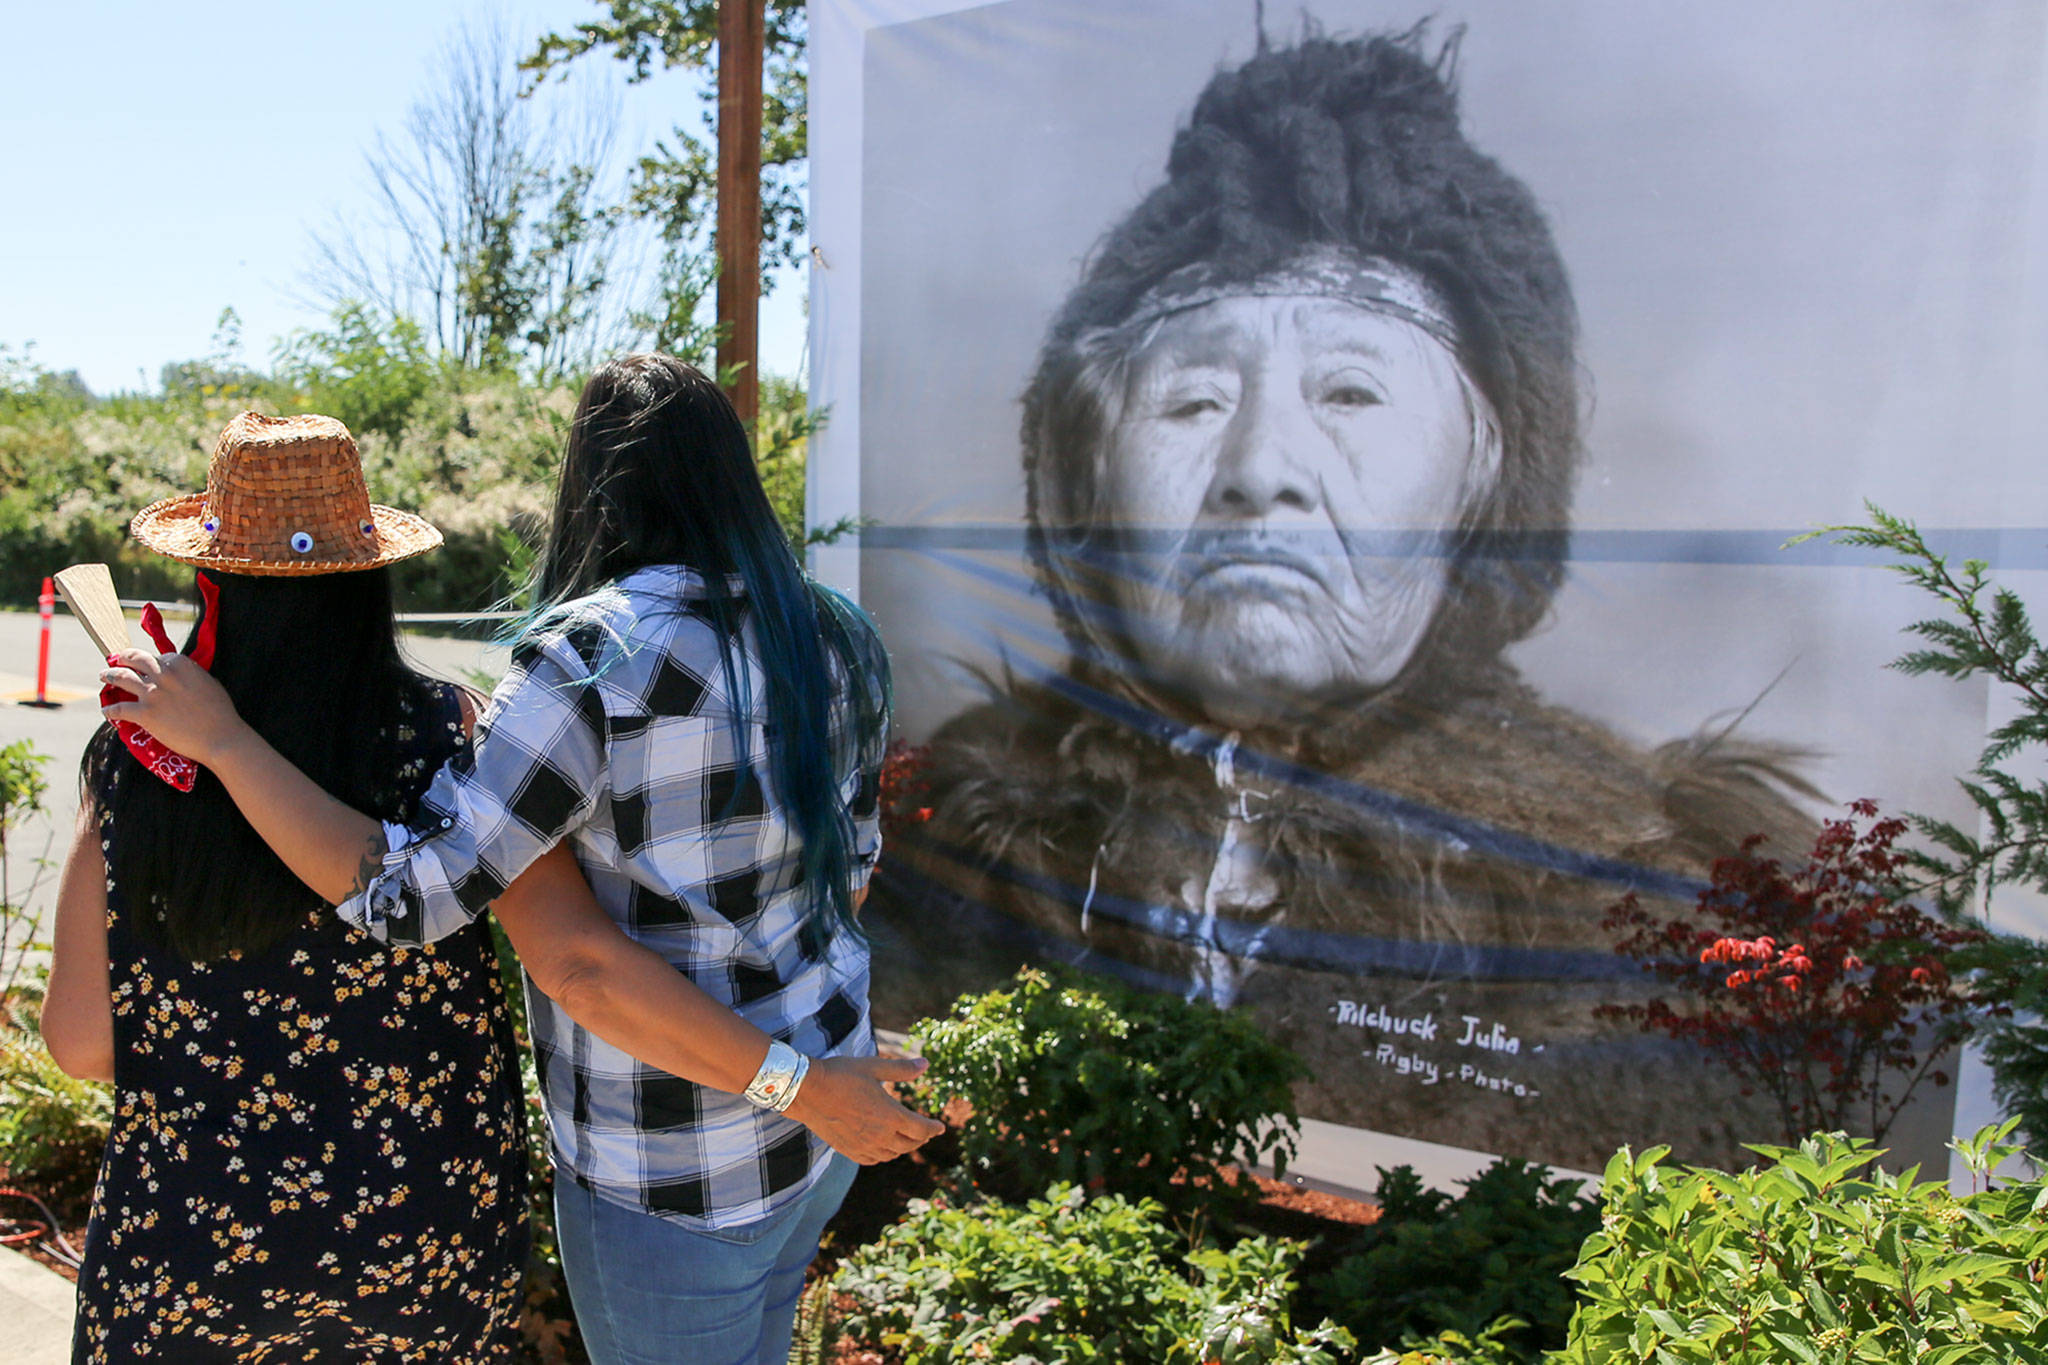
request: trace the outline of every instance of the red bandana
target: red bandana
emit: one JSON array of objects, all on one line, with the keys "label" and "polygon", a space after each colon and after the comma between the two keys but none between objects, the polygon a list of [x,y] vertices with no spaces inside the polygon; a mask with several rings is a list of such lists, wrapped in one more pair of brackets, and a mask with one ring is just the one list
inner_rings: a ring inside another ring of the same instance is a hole
[{"label": "red bandana", "polygon": [[[128,721],[114,721],[117,734],[137,759],[150,771],[182,793],[192,791],[199,766],[194,761],[168,748],[140,726]],[[202,603],[202,615],[190,657],[202,669],[210,670],[214,655],[217,626],[217,587],[203,572],[196,575]],[[143,607],[140,622],[142,628],[161,653],[177,653],[154,602]],[[100,699],[101,706],[133,700],[132,695],[110,686],[103,688]]]}]

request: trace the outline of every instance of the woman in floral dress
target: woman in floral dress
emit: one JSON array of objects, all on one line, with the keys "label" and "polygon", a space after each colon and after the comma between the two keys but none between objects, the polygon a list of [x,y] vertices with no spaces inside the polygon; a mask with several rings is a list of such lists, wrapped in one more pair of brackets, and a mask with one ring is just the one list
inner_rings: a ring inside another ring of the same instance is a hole
[{"label": "woman in floral dress", "polygon": [[[512,1358],[526,1242],[525,1156],[519,1072],[492,943],[482,923],[426,947],[386,947],[333,915],[259,840],[215,778],[133,730],[104,726],[88,749],[78,836],[65,867],[44,1032],[66,1070],[114,1082],[115,1114],[87,1235],[74,1344],[75,1362],[477,1362]],[[203,614],[186,653],[207,663],[254,725],[338,797],[390,819],[410,819],[433,772],[466,752],[467,698],[406,668],[397,652],[387,565],[440,542],[425,522],[369,504],[347,431],[329,418],[268,419],[245,413],[222,435],[204,497],[151,509],[159,546],[198,563]],[[302,666],[317,641],[320,667]]]}]

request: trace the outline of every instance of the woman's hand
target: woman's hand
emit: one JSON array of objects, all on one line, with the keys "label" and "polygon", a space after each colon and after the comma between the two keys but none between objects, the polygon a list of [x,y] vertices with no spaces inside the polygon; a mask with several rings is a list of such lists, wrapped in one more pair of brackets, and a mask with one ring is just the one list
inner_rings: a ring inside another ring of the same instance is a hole
[{"label": "woman's hand", "polygon": [[888,1059],[877,1057],[839,1057],[812,1060],[806,1075],[786,1113],[839,1152],[866,1166],[903,1156],[945,1130],[945,1124],[908,1109],[886,1088],[890,1084],[915,1080],[929,1065],[922,1059]]},{"label": "woman's hand", "polygon": [[247,729],[222,685],[186,656],[128,649],[111,656],[111,665],[99,675],[102,683],[133,695],[137,700],[102,706],[102,714],[110,720],[126,720],[142,727],[167,747],[210,767],[220,751]]}]

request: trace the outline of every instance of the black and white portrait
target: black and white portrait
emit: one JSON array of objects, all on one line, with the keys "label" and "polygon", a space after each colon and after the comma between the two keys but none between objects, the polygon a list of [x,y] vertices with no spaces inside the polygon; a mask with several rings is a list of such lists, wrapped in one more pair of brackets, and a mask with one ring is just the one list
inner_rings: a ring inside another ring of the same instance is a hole
[{"label": "black and white portrait", "polygon": [[[1345,1127],[1595,1169],[1614,1146],[1655,1137],[1710,1160],[1762,1126],[1740,1086],[1680,1046],[1594,1014],[1653,993],[1600,923],[1625,891],[1681,904],[1751,835],[1794,857],[1847,798],[1941,812],[1984,729],[1982,691],[1913,692],[1881,670],[1912,607],[1843,557],[1779,549],[1794,532],[1854,516],[1866,496],[1933,525],[2040,525],[2021,467],[2026,297],[2040,229],[1998,159],[2038,113],[2041,8],[1906,6],[1873,27],[1847,5],[1799,5],[1739,24],[1606,2],[1423,9],[1357,0],[1262,15],[1254,4],[1005,3],[874,16],[841,78],[859,97],[859,180],[818,191],[820,329],[858,338],[860,363],[818,376],[835,413],[815,457],[866,519],[854,580],[897,657],[900,729],[920,745],[930,817],[900,839],[876,893],[878,1009],[902,1022],[1030,961],[1062,961],[1255,1014],[1311,1064],[1303,1112]],[[1938,1151],[1945,1113],[1904,1137]]]}]

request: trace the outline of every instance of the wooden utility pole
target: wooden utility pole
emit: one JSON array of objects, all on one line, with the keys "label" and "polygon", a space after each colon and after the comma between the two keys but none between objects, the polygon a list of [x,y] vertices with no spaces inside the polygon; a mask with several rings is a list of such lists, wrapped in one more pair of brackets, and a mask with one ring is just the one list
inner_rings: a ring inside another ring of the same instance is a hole
[{"label": "wooden utility pole", "polygon": [[719,260],[716,305],[719,334],[717,364],[722,374],[738,367],[729,394],[742,419],[751,425],[759,409],[758,324],[760,288],[761,188],[761,137],[765,0],[719,0],[717,211],[716,237]]}]

